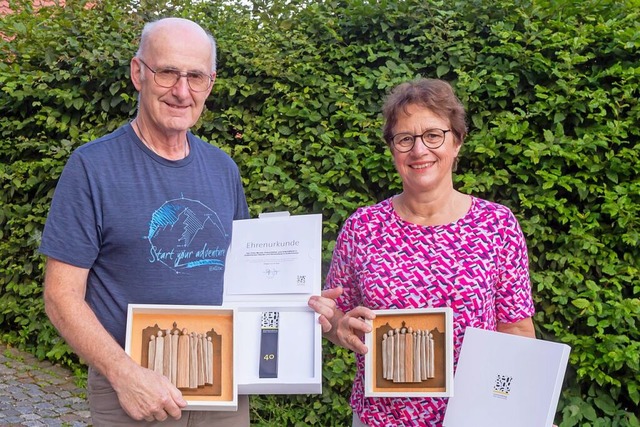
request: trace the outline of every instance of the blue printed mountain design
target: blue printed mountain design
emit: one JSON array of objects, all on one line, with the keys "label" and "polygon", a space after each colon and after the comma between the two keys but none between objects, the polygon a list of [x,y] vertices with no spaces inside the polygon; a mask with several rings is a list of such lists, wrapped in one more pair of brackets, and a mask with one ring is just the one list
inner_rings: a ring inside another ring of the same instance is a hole
[{"label": "blue printed mountain design", "polygon": [[[178,273],[193,268],[206,266],[206,268],[215,270],[223,268],[229,238],[217,214],[199,201],[181,198],[166,202],[153,213],[149,225],[148,239],[151,246],[151,262],[160,262]],[[220,242],[225,245],[220,247]]]}]

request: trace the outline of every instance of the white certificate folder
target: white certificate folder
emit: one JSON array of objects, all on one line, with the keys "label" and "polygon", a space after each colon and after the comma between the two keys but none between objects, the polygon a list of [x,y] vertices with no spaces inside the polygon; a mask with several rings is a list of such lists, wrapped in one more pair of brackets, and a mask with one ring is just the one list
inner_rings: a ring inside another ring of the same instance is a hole
[{"label": "white certificate folder", "polygon": [[225,273],[225,301],[246,299],[248,295],[258,295],[262,302],[265,298],[275,301],[303,299],[305,303],[309,296],[320,291],[321,281],[322,216],[318,214],[300,215],[290,216],[287,211],[260,215],[259,219],[236,220],[233,224],[232,240],[227,257],[227,265]]},{"label": "white certificate folder", "polygon": [[449,399],[444,421],[444,427],[514,427],[551,427],[553,422],[570,352],[569,345],[474,328],[467,328],[465,334],[454,378],[455,395]]},{"label": "white certificate folder", "polygon": [[[322,214],[291,215],[287,212],[262,213],[259,218],[234,221],[232,239],[226,262],[223,306],[237,309],[237,339],[239,351],[235,354],[238,394],[322,394],[322,333],[317,314],[307,304],[311,295],[319,295],[321,291]],[[269,340],[269,352],[262,346]],[[273,319],[272,323],[268,325],[265,319]],[[269,367],[267,374],[265,366]]]}]

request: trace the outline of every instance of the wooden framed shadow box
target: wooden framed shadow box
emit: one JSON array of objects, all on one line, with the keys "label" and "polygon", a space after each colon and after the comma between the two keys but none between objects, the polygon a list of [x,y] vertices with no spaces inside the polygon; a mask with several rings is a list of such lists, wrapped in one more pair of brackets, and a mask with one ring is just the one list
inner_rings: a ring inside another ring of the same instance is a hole
[{"label": "wooden framed shadow box", "polygon": [[372,328],[371,332],[365,335],[365,343],[369,350],[365,357],[365,397],[449,397],[453,395],[453,334],[452,309],[448,308],[437,308],[385,310],[374,310],[376,318],[369,322]]},{"label": "wooden framed shadow box", "polygon": [[127,330],[125,351],[140,365],[156,371],[166,376],[181,392],[186,401],[188,410],[237,410],[237,389],[234,358],[236,343],[234,335],[236,318],[236,309],[209,306],[137,305],[131,303],[128,308]]}]

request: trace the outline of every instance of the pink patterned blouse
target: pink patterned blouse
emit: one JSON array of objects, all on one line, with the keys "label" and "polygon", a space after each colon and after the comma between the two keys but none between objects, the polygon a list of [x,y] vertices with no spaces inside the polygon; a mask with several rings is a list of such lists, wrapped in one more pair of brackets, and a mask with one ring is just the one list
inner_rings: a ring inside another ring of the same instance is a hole
[{"label": "pink patterned blouse", "polygon": [[[454,312],[454,359],[457,363],[464,331],[467,326],[495,330],[498,321],[506,323],[515,322],[532,316],[534,312],[529,275],[526,243],[518,222],[510,210],[501,205],[473,197],[471,208],[464,217],[453,223],[440,226],[420,226],[405,221],[396,214],[390,198],[375,205],[358,209],[345,223],[339,234],[326,282],[326,288],[344,287],[343,296],[337,301],[340,309],[346,312],[360,305],[375,309],[400,309],[430,307],[451,307]],[[357,372],[352,391],[351,405],[363,423],[372,426],[442,426],[447,398],[364,398],[364,357],[357,355]]]}]

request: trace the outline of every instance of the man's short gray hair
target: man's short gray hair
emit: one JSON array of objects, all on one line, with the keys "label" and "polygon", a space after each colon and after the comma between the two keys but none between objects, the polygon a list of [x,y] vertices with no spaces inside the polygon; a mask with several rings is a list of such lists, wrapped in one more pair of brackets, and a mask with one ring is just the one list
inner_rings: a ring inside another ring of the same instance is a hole
[{"label": "man's short gray hair", "polygon": [[[147,47],[148,43],[149,36],[157,25],[159,23],[163,20],[162,19],[156,21],[150,22],[145,25],[142,32],[139,47],[135,55],[137,57],[142,57]],[[216,47],[216,43],[215,39],[212,34],[207,31],[198,25],[205,33],[209,39],[211,44],[211,71],[216,73],[216,54],[217,56]]]}]

